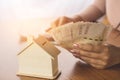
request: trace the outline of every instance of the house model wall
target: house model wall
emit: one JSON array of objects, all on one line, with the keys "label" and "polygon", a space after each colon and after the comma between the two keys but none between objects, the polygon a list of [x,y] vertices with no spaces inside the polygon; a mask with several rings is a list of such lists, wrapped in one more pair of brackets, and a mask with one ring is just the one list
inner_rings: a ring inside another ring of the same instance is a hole
[{"label": "house model wall", "polygon": [[34,39],[29,45],[18,54],[19,68],[18,73],[16,74],[20,75],[33,77],[44,78],[54,79],[55,78],[59,75],[58,62],[58,55],[60,52],[55,46],[48,41],[42,36],[41,35],[38,39]]}]

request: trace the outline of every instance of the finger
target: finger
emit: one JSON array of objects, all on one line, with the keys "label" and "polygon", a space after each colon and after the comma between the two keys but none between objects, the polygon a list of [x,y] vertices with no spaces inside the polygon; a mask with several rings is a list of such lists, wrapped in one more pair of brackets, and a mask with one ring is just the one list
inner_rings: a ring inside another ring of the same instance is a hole
[{"label": "finger", "polygon": [[110,47],[112,46],[104,45],[106,46],[103,46],[101,53],[104,59],[105,56],[109,56],[112,51],[110,51]]},{"label": "finger", "polygon": [[101,66],[105,64],[102,60],[92,58],[81,56],[80,58],[85,61],[89,63],[90,64],[92,64],[101,65]]},{"label": "finger", "polygon": [[102,54],[100,54],[96,52],[92,52],[79,49],[73,49],[74,52],[79,54],[79,55],[92,58],[97,59],[102,59]]},{"label": "finger", "polygon": [[93,48],[94,53],[95,52],[100,52],[98,53],[102,52],[102,51],[104,47],[103,45],[94,45]]},{"label": "finger", "polygon": [[49,28],[44,31],[49,32],[52,28],[50,26]]},{"label": "finger", "polygon": [[70,50],[70,52],[74,55],[80,55],[79,52],[78,52],[74,50]]},{"label": "finger", "polygon": [[96,52],[92,52],[83,50],[79,50],[79,51],[75,49],[74,51],[78,53],[83,56],[92,58],[97,59],[101,59],[102,58],[102,54],[100,54]]},{"label": "finger", "polygon": [[93,51],[93,45],[91,44],[80,44],[79,47],[80,45],[82,49],[85,50],[89,51]]},{"label": "finger", "polygon": [[78,54],[74,54],[73,52],[73,56],[77,58],[81,58],[80,57]]},{"label": "finger", "polygon": [[105,51],[105,52],[100,53],[87,51],[79,49],[73,49],[72,51],[77,54],[81,56],[92,58],[97,59],[101,59],[99,60],[106,61],[104,60],[108,59],[108,55],[106,58],[106,56],[108,52]]},{"label": "finger", "polygon": [[97,69],[103,69],[106,68],[100,65],[94,64],[89,64],[92,66],[96,68]]},{"label": "finger", "polygon": [[51,24],[49,28],[44,31],[48,32],[57,27],[59,23],[59,18],[57,19],[53,22]]},{"label": "finger", "polygon": [[80,54],[75,52],[74,50],[70,50],[70,51],[74,57],[81,59],[80,58]]},{"label": "finger", "polygon": [[80,49],[74,49],[70,50],[70,52],[75,53],[80,55]]},{"label": "finger", "polygon": [[47,40],[52,41],[54,41],[53,37],[48,33],[45,33],[41,35],[44,36]]},{"label": "finger", "polygon": [[103,45],[99,45],[87,44],[79,44],[79,47],[84,50],[97,52],[101,52],[104,47]]},{"label": "finger", "polygon": [[90,44],[73,44],[73,48],[78,49],[82,49],[88,51],[93,51],[93,46]]},{"label": "finger", "polygon": [[60,18],[59,23],[58,25],[62,25],[65,24],[65,20],[62,16],[62,18]]},{"label": "finger", "polygon": [[62,25],[68,23],[72,21],[70,18],[64,16],[62,17],[61,17],[59,21],[59,25]]},{"label": "finger", "polygon": [[79,47],[83,47],[78,45],[80,44],[73,44],[73,48],[76,49],[82,49]]},{"label": "finger", "polygon": [[51,23],[51,27],[54,28],[58,26],[59,26],[59,24],[60,18],[57,19],[53,22]]}]

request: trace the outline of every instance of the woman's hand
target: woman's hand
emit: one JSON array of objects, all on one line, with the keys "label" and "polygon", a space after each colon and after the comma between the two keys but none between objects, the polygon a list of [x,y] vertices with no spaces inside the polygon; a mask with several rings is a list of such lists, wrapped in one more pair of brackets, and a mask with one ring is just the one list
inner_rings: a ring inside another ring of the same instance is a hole
[{"label": "woman's hand", "polygon": [[49,32],[53,29],[60,26],[61,25],[63,25],[67,23],[74,22],[83,21],[82,17],[78,15],[74,15],[76,16],[70,17],[72,18],[64,16],[58,18],[54,21],[53,21],[50,26],[46,31],[46,35],[45,33],[44,37],[45,35],[48,40],[52,40],[54,39],[50,36]]},{"label": "woman's hand", "polygon": [[48,40],[53,41],[54,40],[51,36],[49,32],[53,29],[61,25],[71,22],[75,22],[76,21],[76,17],[72,18],[71,18],[64,16],[62,17],[60,17],[51,23],[51,27],[50,27],[47,29],[45,34],[44,35]]},{"label": "woman's hand", "polygon": [[53,29],[59,26],[67,23],[75,21],[73,19],[65,16],[61,16],[63,17],[60,17],[51,23],[52,24],[49,26],[52,26],[45,31],[48,32]]},{"label": "woman's hand", "polygon": [[74,47],[71,51],[74,57],[75,56],[77,58],[81,59],[92,66],[98,69],[102,69],[112,66],[116,64],[119,64],[120,62],[120,48],[114,46],[104,45],[96,45],[98,46],[87,44],[80,44],[82,45],[78,44],[74,44]]}]

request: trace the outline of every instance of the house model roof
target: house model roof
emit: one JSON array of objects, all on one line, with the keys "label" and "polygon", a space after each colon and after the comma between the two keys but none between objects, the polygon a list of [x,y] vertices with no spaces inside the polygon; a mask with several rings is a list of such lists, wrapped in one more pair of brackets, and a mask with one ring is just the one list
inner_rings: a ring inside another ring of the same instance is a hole
[{"label": "house model roof", "polygon": [[23,52],[35,43],[36,44],[38,45],[46,51],[51,57],[55,58],[60,52],[54,45],[43,36],[39,36],[37,39],[33,39],[33,42],[32,42],[17,55],[23,54],[21,53]]}]

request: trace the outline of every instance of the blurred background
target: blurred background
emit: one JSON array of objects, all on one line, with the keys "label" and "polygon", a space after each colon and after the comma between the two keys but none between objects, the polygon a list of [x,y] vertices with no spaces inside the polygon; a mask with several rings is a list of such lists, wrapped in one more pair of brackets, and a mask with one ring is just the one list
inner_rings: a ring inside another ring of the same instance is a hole
[{"label": "blurred background", "polygon": [[[33,31],[40,30],[36,32],[38,32],[38,33],[43,30],[40,29],[42,29],[49,26],[49,23],[56,18],[60,16],[66,15],[69,16],[73,16],[75,14],[79,13],[84,9],[91,3],[92,3],[93,0],[68,0],[70,1],[66,0],[0,0],[0,22],[11,25],[14,25],[14,27],[9,27],[11,28],[18,29],[16,30],[20,32],[19,33],[27,34],[26,33],[26,32],[28,33],[32,33],[32,34],[35,32]],[[32,32],[31,31],[32,29]]]},{"label": "blurred background", "polygon": [[33,35],[35,36],[39,34],[44,33],[44,30],[49,26],[51,22],[60,16],[72,16],[75,14],[79,13],[83,10],[94,1],[92,0],[0,0],[0,49],[0,80],[16,80],[20,79],[16,76],[16,73],[18,68],[17,61],[17,57],[16,57],[19,46],[17,46],[19,41],[20,35],[28,36],[29,35]]}]

